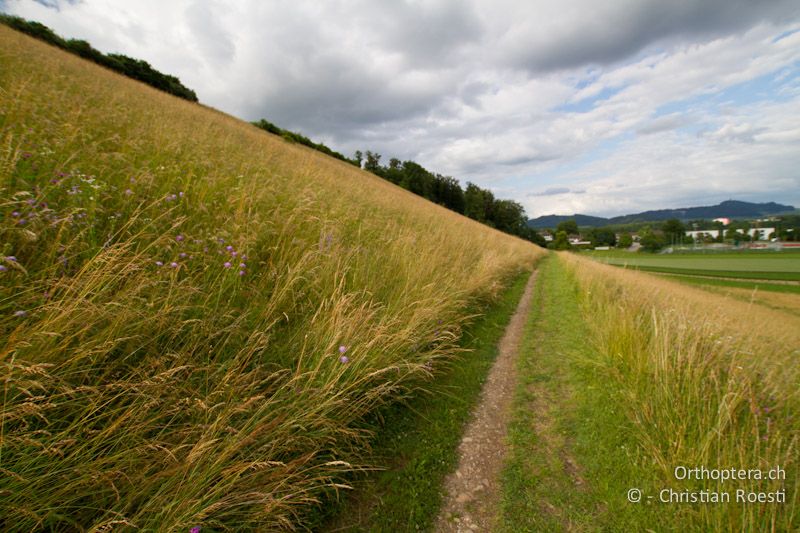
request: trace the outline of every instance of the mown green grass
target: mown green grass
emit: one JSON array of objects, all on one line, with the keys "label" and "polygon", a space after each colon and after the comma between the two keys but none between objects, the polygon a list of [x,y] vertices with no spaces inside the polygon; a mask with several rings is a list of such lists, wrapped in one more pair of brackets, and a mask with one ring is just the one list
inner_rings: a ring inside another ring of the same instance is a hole
[{"label": "mown green grass", "polygon": [[[716,279],[704,277],[698,277],[675,275],[664,273],[667,278],[686,284],[698,286],[727,287],[781,293],[789,293],[800,294],[800,285],[790,284],[781,284],[757,281],[751,281],[732,279]],[[662,271],[653,271],[658,275]]]},{"label": "mown green grass", "polygon": [[457,467],[457,450],[463,431],[496,355],[499,341],[521,297],[530,273],[518,278],[499,302],[466,328],[461,346],[469,351],[467,356],[448,368],[427,389],[426,394],[380,412],[381,418],[368,427],[377,437],[374,446],[376,455],[371,462],[377,465],[385,465],[386,470],[368,475],[356,481],[354,494],[343,494],[343,502],[320,530],[394,532],[429,531],[437,516],[441,502],[444,478]]},{"label": "mown green grass", "polygon": [[[761,280],[794,281],[800,281],[800,272],[765,271],[735,270],[690,269],[686,268],[676,268],[669,266],[645,265],[614,262],[609,262],[608,264],[636,270],[641,270],[646,272],[665,273],[687,276],[702,276],[726,278]],[[716,265],[706,265],[709,267]],[[766,265],[759,265],[763,267]]]},{"label": "mown green grass", "polygon": [[0,296],[0,531],[137,529],[153,531],[205,530],[271,530],[304,527],[312,510],[365,462],[369,438],[362,421],[380,408],[423,390],[443,365],[457,364],[461,327],[496,297],[510,278],[531,267],[542,250],[448,211],[345,163],[293,145],[222,113],[166,95],[0,26]]},{"label": "mown green grass", "polygon": [[[731,251],[708,253],[681,253],[652,255],[613,250],[615,251],[591,251],[581,255],[603,263],[641,271],[672,274],[687,277],[692,276],[710,278],[734,278],[726,281],[750,280],[800,281],[800,254],[792,252],[756,251]],[[769,285],[766,281],[760,285],[766,289],[781,292],[792,292],[796,289],[779,288],[780,284]],[[708,284],[719,283],[709,279]]]}]

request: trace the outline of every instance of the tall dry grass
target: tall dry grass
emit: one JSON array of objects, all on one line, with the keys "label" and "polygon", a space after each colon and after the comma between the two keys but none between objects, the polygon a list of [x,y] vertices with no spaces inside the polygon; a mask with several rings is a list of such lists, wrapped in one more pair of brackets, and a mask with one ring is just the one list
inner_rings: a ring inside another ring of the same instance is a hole
[{"label": "tall dry grass", "polygon": [[[646,477],[654,477],[657,487],[696,491],[785,491],[786,503],[710,504],[667,504],[669,513],[681,516],[687,528],[723,531],[795,531],[800,525],[800,479],[798,473],[800,390],[800,319],[793,315],[709,293],[651,275],[606,266],[566,253],[562,258],[570,268],[582,293],[581,298],[597,349],[585,361],[608,379],[608,385],[617,395],[621,407],[632,422],[639,447],[630,454]],[[786,471],[786,481],[730,481],[723,485],[714,480],[690,481],[676,479],[676,466],[770,470],[779,466]]]},{"label": "tall dry grass", "polygon": [[325,492],[339,490],[345,473],[357,467],[368,440],[358,421],[379,406],[413,392],[441,366],[458,355],[456,343],[462,324],[515,273],[530,266],[542,252],[530,244],[492,230],[425,201],[374,176],[304,148],[292,146],[230,116],[167,96],[0,26],[0,377],[0,530],[108,530],[112,528],[175,531],[198,525],[235,530],[301,527],[304,514]]}]

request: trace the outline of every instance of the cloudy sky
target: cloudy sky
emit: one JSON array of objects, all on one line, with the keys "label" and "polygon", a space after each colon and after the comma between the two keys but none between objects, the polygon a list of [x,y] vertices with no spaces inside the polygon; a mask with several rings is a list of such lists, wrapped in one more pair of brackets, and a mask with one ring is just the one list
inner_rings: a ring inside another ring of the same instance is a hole
[{"label": "cloudy sky", "polygon": [[775,201],[800,206],[800,3],[795,0],[289,0],[38,0],[0,0],[0,10],[43,22],[65,37],[84,38],[104,52],[119,52],[147,60],[158,69],[176,75],[206,103],[248,121],[264,117],[281,126],[301,132],[347,154],[371,148],[384,156],[415,160],[430,170],[477,184],[524,205],[529,215],[582,213],[607,216],[658,208],[704,205],[728,199]]}]

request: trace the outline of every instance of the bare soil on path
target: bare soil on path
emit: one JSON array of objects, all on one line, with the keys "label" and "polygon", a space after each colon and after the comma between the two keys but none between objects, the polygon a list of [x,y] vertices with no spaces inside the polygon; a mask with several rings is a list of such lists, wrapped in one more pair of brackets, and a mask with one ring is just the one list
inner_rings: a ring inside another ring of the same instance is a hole
[{"label": "bare soil on path", "polygon": [[491,531],[496,517],[500,495],[498,480],[506,453],[505,440],[510,417],[510,410],[516,384],[516,359],[530,309],[537,272],[535,270],[528,281],[524,293],[499,345],[498,355],[484,386],[479,403],[465,431],[458,451],[459,459],[457,470],[445,480],[446,496],[435,527],[435,531],[448,532]]}]

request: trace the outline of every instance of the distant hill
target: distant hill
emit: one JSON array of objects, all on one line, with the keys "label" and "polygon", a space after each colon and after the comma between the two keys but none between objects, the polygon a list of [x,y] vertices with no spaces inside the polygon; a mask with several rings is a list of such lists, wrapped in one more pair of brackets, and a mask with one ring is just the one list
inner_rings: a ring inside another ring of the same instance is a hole
[{"label": "distant hill", "polygon": [[655,222],[675,218],[682,220],[709,219],[724,217],[734,218],[757,217],[794,211],[795,207],[772,202],[764,203],[754,203],[741,201],[729,200],[716,205],[674,209],[652,210],[639,213],[609,218],[578,214],[572,215],[548,215],[535,218],[528,221],[529,226],[537,229],[546,228],[553,228],[563,221],[574,219],[579,226],[589,226],[594,227],[615,224],[624,224],[640,222]]},{"label": "distant hill", "polygon": [[600,226],[608,224],[608,219],[605,218],[579,214],[569,216],[563,215],[548,215],[529,220],[528,225],[534,228],[553,228],[563,221],[574,219],[579,226]]}]

